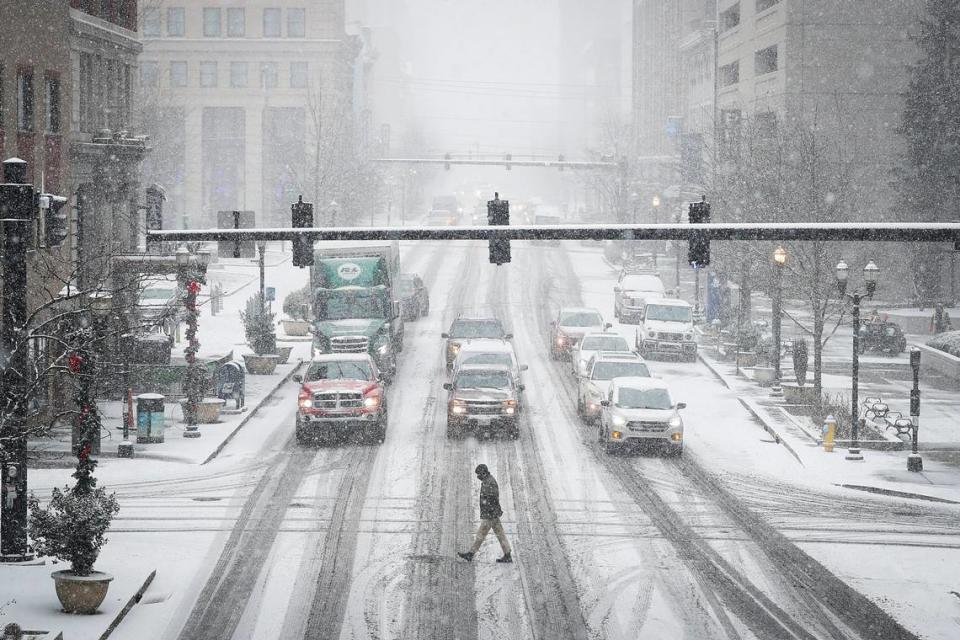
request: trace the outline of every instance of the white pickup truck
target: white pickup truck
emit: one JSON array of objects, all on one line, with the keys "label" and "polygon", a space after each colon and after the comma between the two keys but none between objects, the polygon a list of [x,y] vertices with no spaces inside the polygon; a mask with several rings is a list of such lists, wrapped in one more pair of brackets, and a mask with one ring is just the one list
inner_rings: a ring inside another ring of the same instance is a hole
[{"label": "white pickup truck", "polygon": [[697,356],[697,344],[695,340],[693,328],[692,308],[689,303],[677,299],[655,298],[646,301],[643,321],[636,334],[636,348],[645,359],[655,356],[668,356],[695,361]]}]

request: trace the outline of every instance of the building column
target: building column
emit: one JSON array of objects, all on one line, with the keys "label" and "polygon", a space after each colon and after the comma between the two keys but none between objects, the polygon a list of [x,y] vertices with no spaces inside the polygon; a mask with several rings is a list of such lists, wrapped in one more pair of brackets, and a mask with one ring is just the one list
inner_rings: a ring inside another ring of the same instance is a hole
[{"label": "building column", "polygon": [[254,210],[256,218],[256,223],[258,227],[268,226],[264,217],[263,192],[263,107],[250,107],[245,110],[245,168],[244,191],[242,201],[242,208],[246,210]]},{"label": "building column", "polygon": [[[202,137],[202,107],[196,106],[185,106],[185,111],[184,208],[184,216],[187,220],[188,227],[199,228],[206,226],[215,226],[215,212],[203,212]],[[184,220],[178,220],[174,222],[174,228],[181,228]]]}]

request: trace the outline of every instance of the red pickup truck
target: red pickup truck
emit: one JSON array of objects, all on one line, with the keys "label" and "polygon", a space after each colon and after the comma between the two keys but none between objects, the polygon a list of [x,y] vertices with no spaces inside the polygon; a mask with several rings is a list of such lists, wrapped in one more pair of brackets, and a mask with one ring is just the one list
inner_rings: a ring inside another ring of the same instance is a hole
[{"label": "red pickup truck", "polygon": [[296,375],[292,379],[301,386],[296,417],[296,441],[301,444],[313,441],[328,443],[364,439],[382,442],[385,438],[388,419],[387,399],[383,380],[372,359],[366,352],[318,355],[309,364],[304,376]]}]

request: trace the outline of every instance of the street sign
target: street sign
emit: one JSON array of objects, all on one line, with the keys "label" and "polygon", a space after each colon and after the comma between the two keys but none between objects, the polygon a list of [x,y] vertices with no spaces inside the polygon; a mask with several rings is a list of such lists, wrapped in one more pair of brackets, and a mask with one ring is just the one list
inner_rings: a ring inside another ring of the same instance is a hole
[{"label": "street sign", "polygon": [[272,302],[276,300],[276,291],[275,287],[265,287],[265,302]]}]

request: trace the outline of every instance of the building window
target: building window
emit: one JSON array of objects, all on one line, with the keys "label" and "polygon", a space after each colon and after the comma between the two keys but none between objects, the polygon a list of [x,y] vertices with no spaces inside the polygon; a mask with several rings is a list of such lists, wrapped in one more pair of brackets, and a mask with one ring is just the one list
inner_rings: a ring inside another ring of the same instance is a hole
[{"label": "building window", "polygon": [[170,7],[167,11],[167,35],[171,37],[181,37],[185,36],[185,9],[182,7]]},{"label": "building window", "polygon": [[34,104],[33,75],[32,71],[26,70],[20,70],[17,75],[17,117],[18,129],[22,131],[34,131]]},{"label": "building window", "polygon": [[261,64],[261,80],[260,84],[261,88],[268,89],[276,88],[278,85],[278,64],[274,62],[266,62]]},{"label": "building window", "polygon": [[287,37],[305,37],[305,8],[292,8],[287,10]]},{"label": "building window", "polygon": [[771,139],[776,137],[777,133],[777,116],[775,112],[763,112],[755,114],[755,125],[757,137],[761,139]]},{"label": "building window", "polygon": [[218,75],[217,62],[206,61],[200,63],[199,71],[200,73],[200,86],[204,88],[212,88],[218,86]]},{"label": "building window", "polygon": [[780,0],[756,0],[756,12],[759,13],[779,3]]},{"label": "building window", "polygon": [[227,8],[227,33],[228,37],[243,37],[245,34],[245,12],[244,8]]},{"label": "building window", "polygon": [[720,13],[720,31],[724,32],[737,26],[740,24],[740,9],[739,2]]},{"label": "building window", "polygon": [[92,56],[88,53],[81,53],[79,63],[79,93],[80,127],[81,131],[90,131],[92,122]]},{"label": "building window", "polygon": [[188,63],[185,61],[172,61],[170,64],[170,86],[176,88],[183,88],[188,86]]},{"label": "building window", "polygon": [[777,44],[755,52],[755,75],[761,75],[777,71],[778,67],[778,57]]},{"label": "building window", "polygon": [[47,77],[45,85],[46,118],[45,126],[48,133],[56,134],[60,132],[61,120],[61,97],[59,80],[54,77]]},{"label": "building window", "polygon": [[210,8],[208,7],[203,9],[203,33],[204,37],[219,37],[221,34],[221,10],[218,8]]},{"label": "building window", "polygon": [[1,131],[4,127],[4,68],[3,64],[0,64],[0,129]]},{"label": "building window", "polygon": [[153,61],[145,61],[140,63],[140,83],[142,87],[157,87],[159,84],[159,66],[157,62]]},{"label": "building window", "polygon": [[277,8],[265,8],[263,11],[263,37],[281,37],[281,9]]},{"label": "building window", "polygon": [[730,86],[739,82],[739,62],[737,61],[720,67],[719,72],[719,85],[722,87]]},{"label": "building window", "polygon": [[246,88],[248,85],[248,63],[244,62],[230,62],[230,83],[232,88]]},{"label": "building window", "polygon": [[161,19],[160,10],[155,7],[146,7],[143,12],[143,35],[147,37],[159,37],[161,34]]},{"label": "building window", "polygon": [[290,88],[304,88],[308,86],[308,62],[290,62]]}]

